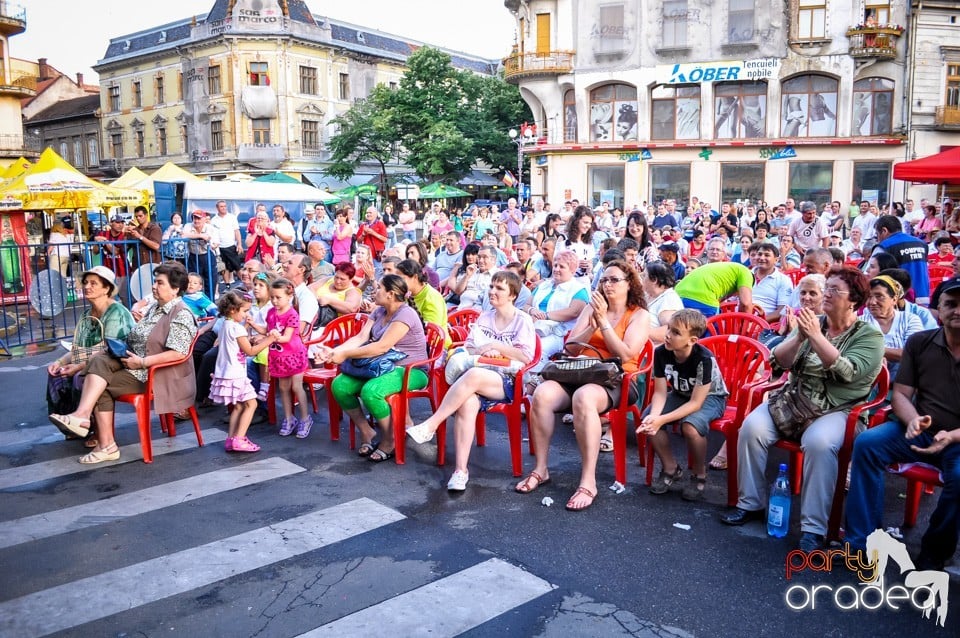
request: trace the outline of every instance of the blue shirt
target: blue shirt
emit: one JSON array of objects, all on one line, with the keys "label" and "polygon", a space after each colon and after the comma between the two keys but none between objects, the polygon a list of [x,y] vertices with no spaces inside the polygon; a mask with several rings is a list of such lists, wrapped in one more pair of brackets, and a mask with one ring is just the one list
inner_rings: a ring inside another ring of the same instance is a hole
[{"label": "blue shirt", "polygon": [[879,248],[893,256],[897,261],[900,267],[910,274],[912,286],[918,302],[925,303],[929,301],[930,293],[930,286],[928,268],[928,249],[925,241],[898,231],[877,244]]}]

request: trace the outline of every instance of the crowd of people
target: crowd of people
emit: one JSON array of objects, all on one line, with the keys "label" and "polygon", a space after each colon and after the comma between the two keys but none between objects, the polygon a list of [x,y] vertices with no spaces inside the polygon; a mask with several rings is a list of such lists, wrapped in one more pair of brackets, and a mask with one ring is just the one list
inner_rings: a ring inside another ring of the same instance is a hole
[{"label": "crowd of people", "polygon": [[[469,456],[479,412],[526,394],[536,465],[514,488],[526,495],[550,480],[550,444],[558,423],[572,423],[582,461],[580,477],[566,507],[573,512],[589,508],[598,496],[596,472],[600,454],[614,450],[607,413],[619,405],[623,388],[616,384],[568,386],[540,375],[549,357],[563,351],[619,358],[625,372],[636,371],[648,342],[653,347],[651,397],[636,430],[648,436],[662,467],[649,492],[659,496],[678,489],[689,502],[703,499],[707,469],[726,470],[726,449],[707,461],[709,423],[722,414],[729,393],[714,354],[698,343],[710,319],[731,299],[739,311],[759,314],[772,327],[763,336],[774,372],[788,375],[819,414],[802,432],[801,550],[824,547],[847,410],[867,395],[883,365],[893,377],[893,421],[857,438],[850,484],[849,540],[857,547],[882,517],[882,468],[892,461],[928,461],[942,468],[945,485],[921,554],[929,565],[943,564],[956,551],[960,487],[960,255],[960,216],[949,202],[878,206],[871,202],[833,203],[723,203],[718,210],[695,198],[685,208],[670,200],[625,211],[605,203],[592,208],[572,199],[556,209],[536,197],[524,211],[515,200],[461,212],[432,205],[419,221],[408,205],[366,208],[361,221],[348,204],[331,215],[319,204],[294,223],[282,206],[260,205],[244,230],[222,201],[213,215],[194,210],[188,226],[176,215],[164,231],[139,207],[132,226],[115,217],[98,240],[104,263],[80,276],[94,329],[78,328],[74,344],[94,351],[82,362],[69,353],[49,366],[50,420],[69,437],[82,437],[91,450],[79,460],[90,465],[120,458],[112,430],[115,397],[144,390],[148,370],[158,365],[153,387],[157,412],[182,414],[189,406],[229,405],[228,452],[257,452],[247,429],[262,414],[271,379],[275,379],[283,410],[278,435],[306,439],[313,427],[302,376],[312,367],[339,366],[331,394],[360,431],[359,455],[375,463],[393,459],[397,445],[387,397],[402,389],[404,362],[426,359],[426,323],[448,330],[448,312],[471,309],[479,313],[464,342],[450,349],[449,362],[462,357],[437,410],[421,423],[405,423],[407,435],[423,444],[452,416],[456,461],[447,489],[462,492],[469,482]],[[781,435],[764,403],[747,415],[738,441],[738,504],[721,520],[735,526],[760,517],[766,503],[766,451]],[[136,240],[140,264],[155,264],[153,290],[129,310],[114,300],[129,273],[119,240]],[[313,343],[332,320],[359,312],[369,316],[357,335],[335,345]],[[688,477],[670,449],[669,425],[677,425],[691,452],[692,468]],[[931,291],[930,265],[950,265],[953,273]],[[417,368],[408,375],[410,389],[426,388],[430,371]],[[126,353],[95,352],[106,338],[125,340]],[[645,383],[626,389],[631,401],[640,399]]]}]

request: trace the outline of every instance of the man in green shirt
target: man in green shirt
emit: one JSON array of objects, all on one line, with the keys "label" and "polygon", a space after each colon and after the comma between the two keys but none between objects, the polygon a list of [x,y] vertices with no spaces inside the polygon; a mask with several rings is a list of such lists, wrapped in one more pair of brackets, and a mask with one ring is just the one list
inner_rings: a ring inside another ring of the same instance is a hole
[{"label": "man in green shirt", "polygon": [[747,267],[735,262],[717,262],[703,265],[687,273],[685,277],[676,284],[675,290],[682,300],[684,307],[698,310],[708,318],[718,314],[720,305],[723,300],[735,294],[739,297],[739,312],[752,313],[753,304],[752,299],[753,275]]}]

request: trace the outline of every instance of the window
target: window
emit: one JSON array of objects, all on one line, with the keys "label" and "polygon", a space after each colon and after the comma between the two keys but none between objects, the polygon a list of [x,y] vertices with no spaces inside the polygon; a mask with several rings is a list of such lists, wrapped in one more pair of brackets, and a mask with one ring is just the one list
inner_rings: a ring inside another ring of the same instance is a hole
[{"label": "window", "polygon": [[317,95],[317,69],[314,67],[300,66],[300,94]]},{"label": "window", "polygon": [[830,77],[812,74],[795,77],[782,83],[781,130],[781,137],[816,137],[836,135],[836,117],[838,81]]},{"label": "window", "polygon": [[210,122],[211,144],[211,150],[216,151],[223,150],[224,146],[223,129],[222,121],[218,120],[214,120]]},{"label": "window", "polygon": [[144,134],[142,129],[135,131],[135,149],[137,157],[144,158]]},{"label": "window", "polygon": [[165,96],[164,77],[161,75],[155,78],[155,86],[156,104],[165,104]]},{"label": "window", "polygon": [[250,69],[250,86],[269,86],[270,84],[268,73],[268,63],[264,62],[251,62],[249,67]]},{"label": "window", "polygon": [[864,24],[868,26],[874,26],[892,24],[890,17],[890,0],[865,0]]},{"label": "window", "polygon": [[727,43],[748,43],[756,40],[755,23],[755,6],[753,0],[728,0],[728,8]]},{"label": "window", "polygon": [[68,151],[68,142],[62,139],[59,143],[59,153],[61,157],[65,159],[69,158]]},{"label": "window", "polygon": [[826,31],[826,0],[798,0],[797,38],[803,40],[824,39]]},{"label": "window", "polygon": [[599,8],[599,33],[591,34],[595,40],[595,54],[620,57],[627,49],[626,29],[624,23],[624,3],[619,3],[602,4]]},{"label": "window", "polygon": [[833,162],[791,162],[789,176],[789,197],[798,202],[806,200],[816,202],[819,208],[821,204],[832,200]]},{"label": "window", "polygon": [[99,165],[99,152],[97,139],[94,137],[90,137],[86,139],[87,153],[87,166],[93,167]]},{"label": "window", "polygon": [[183,101],[184,91],[183,73],[178,71],[178,80],[177,84],[178,98],[179,101]]},{"label": "window", "polygon": [[253,141],[254,144],[270,144],[270,119],[252,119]]},{"label": "window", "polygon": [[638,132],[637,93],[635,87],[624,84],[609,84],[597,88],[591,91],[590,128],[590,141],[617,141],[638,140]]},{"label": "window", "polygon": [[188,153],[188,130],[186,125],[180,125],[181,150],[182,153]]},{"label": "window", "polygon": [[157,134],[158,154],[162,156],[167,155],[167,132],[165,127],[157,127]]},{"label": "window", "polygon": [[546,55],[551,51],[551,15],[548,13],[538,13],[536,16],[536,53]]},{"label": "window", "polygon": [[602,202],[608,202],[612,208],[617,207],[623,208],[624,194],[625,170],[623,166],[588,166],[588,191],[590,195],[590,207],[600,206]]},{"label": "window", "polygon": [[682,48],[687,46],[687,36],[688,5],[687,0],[664,0],[662,9],[663,13],[663,35],[662,48]]},{"label": "window", "polygon": [[852,135],[869,135],[890,134],[892,129],[892,111],[894,82],[884,78],[866,78],[854,82]]},{"label": "window", "polygon": [[141,82],[138,80],[132,82],[132,99],[134,108],[138,108],[142,106],[142,93]]},{"label": "window", "polygon": [[221,67],[218,65],[208,66],[207,76],[208,88],[208,95],[218,95],[222,93],[221,86]]},{"label": "window", "polygon": [[572,90],[567,90],[564,94],[563,101],[564,117],[563,140],[566,142],[571,141],[576,143],[577,137],[578,119],[577,117],[575,92]]},{"label": "window", "polygon": [[766,100],[767,86],[765,82],[735,82],[731,83],[718,83],[714,84],[715,104],[714,136],[718,139],[753,138],[761,138],[766,136]]},{"label": "window", "polygon": [[659,202],[665,199],[674,199],[679,203],[688,201],[690,194],[690,164],[652,164],[650,168],[649,178],[650,190],[650,197],[648,201]]},{"label": "window", "polygon": [[390,81],[388,85],[389,89],[389,90],[393,91],[397,90],[398,86],[397,82]]},{"label": "window", "polygon": [[81,138],[75,137],[72,144],[73,152],[73,165],[76,167],[84,167],[84,155],[83,144]]},{"label": "window", "polygon": [[302,148],[306,150],[319,150],[319,122],[315,120],[302,120],[301,142]]},{"label": "window", "polygon": [[948,64],[946,78],[946,86],[945,105],[954,108],[960,107],[960,64]]},{"label": "window", "polygon": [[723,163],[721,167],[721,202],[731,202],[748,199],[752,201],[764,200],[765,165],[761,163]]},{"label": "window", "polygon": [[339,73],[339,99],[345,101],[350,99],[350,95],[349,74],[345,73]]},{"label": "window", "polygon": [[700,139],[700,114],[701,106],[699,85],[675,86],[669,86],[662,85],[654,88],[652,94],[651,138],[664,140],[681,139]]},{"label": "window", "polygon": [[122,133],[113,133],[111,136],[111,147],[112,157],[118,160],[123,157],[123,148]]},{"label": "window", "polygon": [[121,103],[120,88],[117,84],[113,86],[110,86],[108,90],[110,111],[117,111],[121,110]]},{"label": "window", "polygon": [[890,201],[889,196],[890,175],[891,169],[889,163],[867,162],[854,162],[853,197],[858,201],[867,200],[878,204]]}]

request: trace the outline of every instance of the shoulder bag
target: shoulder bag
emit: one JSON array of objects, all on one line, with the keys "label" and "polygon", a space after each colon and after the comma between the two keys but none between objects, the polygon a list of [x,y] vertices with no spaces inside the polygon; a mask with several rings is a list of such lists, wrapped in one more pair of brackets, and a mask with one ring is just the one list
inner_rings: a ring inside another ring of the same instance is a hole
[{"label": "shoulder bag", "polygon": [[[70,359],[71,364],[85,364],[95,355],[103,352],[105,348],[104,333],[104,327],[101,321],[97,318],[90,315],[83,316],[75,329],[75,337],[71,346]],[[93,322],[99,331],[99,338],[95,345],[89,346],[82,346],[78,345],[78,335],[79,329],[83,322],[88,320]]]},{"label": "shoulder bag", "polygon": [[579,342],[572,341],[565,344],[565,348],[570,345],[576,345],[585,350],[589,349],[596,353],[597,357],[575,356],[563,352],[556,354],[552,359],[540,372],[542,379],[555,381],[563,385],[580,386],[587,384],[595,384],[614,389],[620,385],[624,372],[620,357],[602,357],[600,352],[591,345]]},{"label": "shoulder bag", "polygon": [[396,369],[396,363],[406,358],[406,354],[395,349],[391,349],[382,354],[372,357],[354,358],[345,360],[339,367],[340,372],[349,376],[362,379],[373,379],[384,375]]}]

